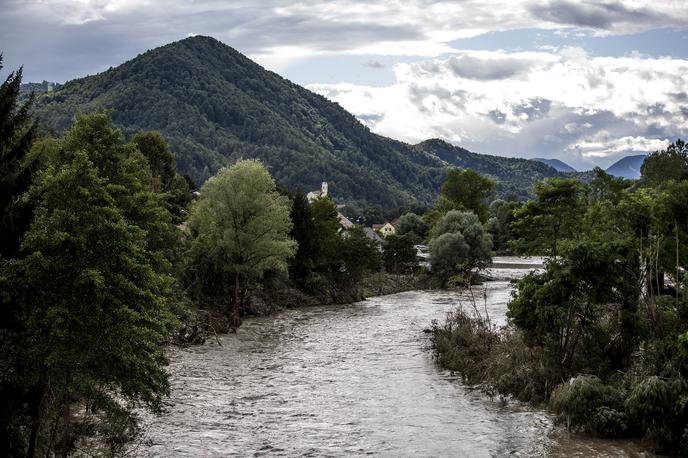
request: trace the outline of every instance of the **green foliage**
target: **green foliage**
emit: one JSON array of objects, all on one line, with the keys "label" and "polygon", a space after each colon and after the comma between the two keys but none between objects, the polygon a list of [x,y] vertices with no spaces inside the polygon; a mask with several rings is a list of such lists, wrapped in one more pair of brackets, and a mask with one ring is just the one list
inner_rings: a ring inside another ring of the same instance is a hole
[{"label": "green foliage", "polygon": [[152,175],[153,181],[152,185],[154,190],[161,192],[169,189],[176,174],[174,163],[174,156],[169,149],[166,141],[162,135],[158,132],[140,132],[133,136],[132,142],[147,159]]},{"label": "green foliage", "polygon": [[588,192],[588,198],[590,202],[608,201],[617,202],[623,197],[623,191],[629,188],[633,184],[633,180],[630,180],[619,177],[615,177],[607,173],[597,166],[593,171],[595,175],[594,179],[589,183]]},{"label": "green foliage", "polygon": [[[688,455],[688,339],[685,332],[688,322],[685,266],[688,261],[688,179],[663,171],[661,167],[682,168],[679,160],[685,145],[677,144],[668,152],[658,152],[640,183],[614,178],[598,169],[588,187],[572,180],[551,179],[535,186],[536,197],[513,212],[515,219],[511,226],[518,239],[512,245],[521,252],[550,254],[543,272],[529,274],[518,283],[516,294],[508,307],[509,326],[516,327],[476,341],[492,343],[489,350],[471,358],[470,352],[477,348],[470,325],[450,317],[451,335],[439,335],[440,362],[474,375],[473,382],[487,385],[489,390],[533,400],[549,398],[551,407],[572,429],[588,431],[603,436],[640,436],[658,452]],[[495,215],[487,225],[495,235],[503,225]],[[500,344],[508,340],[523,346],[521,353]],[[665,286],[665,273],[673,283]],[[494,214],[504,203],[497,201]],[[549,397],[550,388],[560,384]],[[442,228],[439,220],[434,230]]]},{"label": "green foliage", "polygon": [[619,436],[626,432],[628,420],[623,412],[623,401],[622,394],[616,389],[603,383],[596,375],[581,375],[568,382],[560,385],[554,390],[550,399],[550,406],[560,417],[565,419],[568,429],[588,431],[609,436]]},{"label": "green foliage", "polygon": [[481,316],[475,307],[472,314],[466,309],[471,307],[464,305],[450,313],[443,326],[433,322],[432,341],[439,364],[447,369],[458,372],[466,383],[479,386],[492,396],[496,395],[511,396],[519,400],[539,403],[547,399],[550,388],[555,382],[540,362],[542,356],[539,348],[526,346],[520,333],[508,327],[500,331],[485,316]]},{"label": "green foliage", "polygon": [[186,276],[195,300],[202,303],[207,299],[214,300],[233,316],[237,327],[241,305],[240,298],[246,283],[260,279],[267,270],[286,271],[288,258],[294,255],[296,244],[288,235],[292,227],[289,199],[277,192],[275,182],[263,164],[255,160],[243,160],[228,168],[223,169],[203,186],[200,197],[192,207],[189,221],[192,237],[186,263]]},{"label": "green foliage", "polygon": [[688,179],[688,144],[679,139],[668,146],[666,150],[656,151],[649,155],[645,160],[641,168],[641,183],[648,185],[655,186],[661,183],[671,180],[679,181]]},{"label": "green foliage", "polygon": [[428,204],[434,197],[444,174],[442,162],[408,145],[375,135],[342,108],[322,97],[269,72],[231,48],[211,38],[198,36],[186,39],[145,53],[132,60],[98,75],[71,81],[39,97],[37,113],[54,129],[59,132],[67,127],[76,113],[111,108],[115,122],[131,135],[140,131],[158,131],[164,135],[176,155],[177,168],[201,184],[221,168],[244,158],[259,159],[270,168],[277,181],[289,189],[317,189],[323,179],[328,182],[338,198],[356,206],[375,204],[391,208],[409,204],[417,200]]},{"label": "green foliage", "polygon": [[625,403],[626,410],[630,418],[640,425],[645,432],[646,438],[652,441],[659,452],[681,451],[684,455],[687,451],[685,439],[685,432],[688,427],[688,385],[685,379],[674,377],[666,379],[655,376],[651,376],[642,380],[633,387]]},{"label": "green foliage", "polygon": [[186,216],[186,209],[192,199],[191,188],[187,180],[176,172],[174,155],[170,150],[164,137],[158,132],[141,132],[134,135],[132,142],[145,157],[151,173],[150,185],[153,191],[168,194],[168,206],[177,223],[183,222]]},{"label": "green foliage", "polygon": [[291,196],[292,202],[291,218],[293,222],[292,236],[298,245],[295,256],[290,262],[290,276],[302,290],[310,294],[316,294],[325,287],[320,280],[324,280],[318,273],[323,274],[332,270],[340,270],[337,261],[341,246],[340,227],[334,203],[328,198],[320,198],[310,204],[303,193],[296,193]]},{"label": "green foliage", "polygon": [[360,227],[344,232],[340,225],[335,204],[328,198],[319,198],[309,204],[304,195],[296,192],[292,197],[293,206],[291,215],[294,225],[292,235],[298,244],[296,255],[290,262],[290,276],[303,291],[325,302],[346,302],[358,298],[358,284],[366,272],[381,270],[381,262],[379,248],[375,242],[367,238]]},{"label": "green foliage", "polygon": [[417,264],[417,252],[414,246],[415,238],[413,232],[409,232],[403,235],[392,234],[385,238],[384,243],[384,248],[383,257],[385,268],[388,272],[397,273],[410,272]]},{"label": "green foliage", "polygon": [[[597,242],[582,242],[574,246],[559,260],[551,260],[542,274],[531,273],[519,282],[517,294],[509,305],[508,314],[511,321],[523,332],[528,343],[545,347],[553,370],[567,377],[593,368],[599,374],[606,374],[626,363],[628,356],[634,347],[637,330],[637,304],[641,286],[627,274],[639,268],[631,247],[620,245],[613,245]],[[615,326],[620,336],[610,334],[609,326]]]},{"label": "green foliage", "polygon": [[421,217],[414,213],[404,213],[399,219],[396,229],[397,235],[414,234],[419,238],[422,239],[427,235],[428,227],[423,221]]},{"label": "green foliage", "polygon": [[487,221],[488,213],[488,204],[494,194],[495,188],[495,181],[483,176],[473,170],[449,169],[447,177],[441,188],[441,195],[450,201],[456,209],[473,211],[478,217],[483,224]]},{"label": "green foliage", "polygon": [[[168,389],[165,358],[160,343],[166,339],[174,323],[170,310],[174,279],[171,274],[177,236],[162,195],[148,191],[150,174],[145,160],[136,149],[124,143],[121,132],[111,128],[106,114],[80,118],[63,139],[46,144],[49,159],[37,182],[24,198],[36,203],[33,221],[22,242],[21,257],[0,267],[0,289],[8,292],[0,297],[1,305],[20,304],[11,314],[15,327],[12,333],[3,333],[3,340],[21,342],[10,359],[6,359],[3,345],[3,364],[11,368],[2,390],[12,394],[14,401],[6,412],[11,415],[13,435],[11,448],[27,454],[68,454],[80,436],[100,431],[104,441],[115,447],[126,436],[135,430],[136,420],[131,408],[142,404],[157,410]],[[73,409],[83,410],[83,414],[71,415]]]},{"label": "green foliage", "polygon": [[513,238],[511,227],[515,220],[514,211],[521,207],[521,203],[513,201],[505,201],[500,199],[496,199],[490,204],[489,211],[490,216],[485,226],[486,229],[493,239],[493,247],[496,252],[501,253],[508,252],[509,243]]},{"label": "green foliage", "polygon": [[[22,423],[18,418],[24,413],[22,407],[24,391],[21,383],[17,380],[22,348],[24,344],[18,336],[21,326],[18,315],[22,303],[11,296],[14,286],[11,280],[14,270],[14,264],[9,259],[19,256],[21,239],[30,226],[32,205],[21,199],[22,194],[29,188],[35,166],[28,154],[35,134],[35,125],[28,114],[33,100],[33,93],[29,96],[27,101],[21,106],[18,101],[22,73],[21,69],[9,74],[0,87],[0,412],[0,456],[23,453]],[[2,57],[0,53],[0,69],[2,69]]]},{"label": "green foliage", "polygon": [[512,226],[512,230],[517,238],[512,243],[512,248],[520,253],[531,254],[545,254],[557,258],[559,245],[562,240],[571,239],[579,233],[585,208],[584,192],[585,188],[578,180],[571,179],[552,178],[536,184],[534,189],[536,197],[529,201],[514,213],[515,220]]},{"label": "green foliage", "polygon": [[[10,73],[0,87],[0,216],[0,256],[8,258],[18,255],[21,236],[28,229],[31,209],[26,204],[19,201],[19,197],[28,189],[35,168],[31,163],[27,163],[27,155],[35,135],[36,127],[30,116],[30,110],[33,103],[33,94],[21,106],[18,101],[22,75],[22,69],[17,71]],[[0,53],[0,69],[2,69],[2,57]]]},{"label": "green foliage", "polygon": [[492,241],[491,237],[484,229],[475,213],[452,210],[437,222],[430,232],[431,238],[429,249],[432,269],[444,282],[454,275],[468,275],[473,268],[483,269],[488,266],[491,261],[491,255]]},{"label": "green foliage", "polygon": [[469,270],[466,261],[470,248],[461,233],[445,233],[432,239],[429,246],[430,261],[433,273],[440,277],[444,286],[451,276],[462,274]]},{"label": "green foliage", "polygon": [[355,284],[360,281],[365,273],[379,271],[382,266],[381,258],[378,245],[375,241],[368,238],[365,234],[362,227],[358,226],[350,230],[343,239],[342,248],[342,252],[345,270],[351,284]]}]

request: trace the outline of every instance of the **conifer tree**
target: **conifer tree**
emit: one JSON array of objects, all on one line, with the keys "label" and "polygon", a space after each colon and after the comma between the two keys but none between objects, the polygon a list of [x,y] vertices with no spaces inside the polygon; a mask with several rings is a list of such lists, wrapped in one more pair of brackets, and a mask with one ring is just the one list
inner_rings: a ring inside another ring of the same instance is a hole
[{"label": "conifer tree", "polygon": [[[22,68],[12,72],[0,86],[0,256],[7,258],[17,256],[21,235],[27,229],[31,211],[19,204],[19,198],[28,188],[33,170],[26,162],[26,156],[31,147],[36,131],[36,124],[31,118],[30,111],[33,101],[33,93],[25,103],[19,104],[18,100],[22,76]],[[0,53],[0,69],[2,69],[2,57]]]}]

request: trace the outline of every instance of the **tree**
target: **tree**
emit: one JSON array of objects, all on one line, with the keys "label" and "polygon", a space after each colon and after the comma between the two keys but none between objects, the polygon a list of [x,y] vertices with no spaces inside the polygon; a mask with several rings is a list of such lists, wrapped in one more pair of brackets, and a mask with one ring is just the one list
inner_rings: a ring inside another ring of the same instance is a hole
[{"label": "tree", "polygon": [[348,231],[342,239],[340,254],[349,285],[355,285],[360,282],[366,272],[375,271],[379,271],[382,266],[381,258],[378,243],[367,237],[362,227],[357,226]]},{"label": "tree", "polygon": [[486,229],[493,238],[493,248],[498,252],[503,252],[508,251],[508,243],[513,237],[511,226],[514,220],[514,211],[519,208],[522,204],[515,201],[508,201],[497,199],[490,204],[490,217],[485,225]]},{"label": "tree", "polygon": [[491,255],[492,241],[491,237],[484,229],[475,213],[452,210],[439,220],[431,231],[431,239],[429,248],[432,270],[437,273],[444,282],[454,275],[461,274],[465,275],[475,268],[481,269],[487,267],[491,261]]},{"label": "tree", "polygon": [[[114,446],[135,430],[136,423],[129,406],[140,402],[155,408],[167,390],[164,358],[158,346],[169,334],[171,319],[169,313],[174,282],[171,272],[179,235],[166,208],[163,195],[150,191],[150,172],[146,160],[137,149],[125,143],[121,131],[112,128],[109,115],[101,114],[79,117],[63,138],[38,142],[29,156],[44,168],[32,188],[22,196],[22,202],[31,202],[35,211],[17,259],[0,261],[0,309],[7,318],[2,320],[3,330],[0,334],[3,373],[0,379],[7,441],[0,441],[14,451],[49,454],[51,449],[66,453],[80,434],[99,434]],[[72,416],[68,413],[74,406],[86,408],[87,415]]]},{"label": "tree", "polygon": [[553,178],[537,183],[534,188],[536,197],[514,212],[515,220],[512,226],[512,230],[517,238],[511,244],[512,248],[518,252],[529,254],[546,254],[556,259],[561,240],[572,238],[579,233],[585,208],[584,192],[586,187],[577,180],[571,179]]},{"label": "tree", "polygon": [[[29,114],[34,98],[32,93],[24,104],[18,103],[22,74],[21,68],[15,72],[10,73],[0,87],[0,369],[0,426],[0,455],[7,456],[25,452],[18,444],[23,445],[21,440],[19,416],[22,411],[21,405],[25,394],[23,387],[14,376],[20,359],[18,355],[24,344],[18,336],[21,325],[18,312],[22,303],[9,296],[14,285],[2,283],[14,272],[14,265],[10,258],[19,257],[21,240],[30,226],[32,206],[30,202],[20,199],[30,186],[36,167],[28,156],[36,133],[36,125]],[[2,69],[2,54],[0,54],[0,69]]]},{"label": "tree", "polygon": [[431,240],[429,246],[429,258],[433,273],[440,277],[443,286],[450,277],[466,271],[465,261],[468,255],[469,247],[463,237],[460,233],[445,233]]},{"label": "tree", "polygon": [[[36,125],[30,114],[31,107],[34,99],[32,93],[24,104],[20,105],[18,101],[22,75],[22,68],[10,74],[0,86],[0,256],[7,258],[16,256],[19,251],[21,236],[28,229],[31,211],[29,207],[20,201],[19,197],[28,189],[35,168],[26,160],[36,132]],[[0,54],[0,69],[2,69],[2,54]]]},{"label": "tree", "polygon": [[[22,325],[19,335],[25,345],[16,372],[20,384],[27,387],[28,456],[38,453],[50,455],[52,450],[64,455],[70,451],[77,437],[75,422],[85,431],[97,424],[105,424],[115,430],[124,423],[122,434],[131,436],[136,422],[127,407],[127,403],[142,403],[155,409],[168,391],[164,352],[159,344],[168,336],[173,321],[168,311],[168,299],[173,278],[157,270],[146,247],[146,231],[125,219],[115,200],[109,193],[107,180],[101,177],[85,151],[77,151],[67,165],[44,172],[41,182],[32,191],[39,202],[32,225],[22,245],[24,258],[14,264],[14,274],[4,279],[14,286],[15,299],[23,305],[19,315]],[[85,409],[85,415],[74,418],[70,413],[76,403]]]},{"label": "tree", "polygon": [[409,233],[413,233],[421,240],[426,236],[428,229],[427,225],[423,221],[420,216],[414,213],[404,213],[399,219],[396,229],[398,235],[404,235]]},{"label": "tree", "polygon": [[485,177],[474,171],[469,169],[463,170],[454,168],[449,170],[445,181],[441,188],[441,195],[446,198],[454,204],[456,209],[473,211],[479,218],[482,223],[486,222],[488,217],[488,203],[494,195],[496,185],[493,179]]},{"label": "tree", "polygon": [[666,150],[655,151],[648,156],[641,167],[641,182],[645,184],[654,185],[671,180],[684,180],[688,179],[688,144],[679,139],[668,146]]},{"label": "tree", "polygon": [[399,273],[407,272],[413,269],[417,264],[417,251],[414,247],[416,235],[412,232],[408,232],[403,235],[391,234],[384,241],[384,246],[383,257],[385,268],[388,272]]},{"label": "tree", "polygon": [[292,197],[291,218],[293,225],[291,236],[298,244],[295,256],[289,261],[291,278],[302,288],[310,293],[315,293],[319,285],[312,283],[314,272],[332,270],[339,270],[339,264],[341,260],[342,239],[339,233],[340,226],[335,205],[329,198],[323,197],[309,203],[304,193],[295,193]]},{"label": "tree", "polygon": [[151,169],[153,181],[153,189],[160,192],[169,190],[172,183],[176,175],[173,153],[170,151],[166,141],[162,135],[158,132],[140,132],[133,137],[132,142],[146,158]]},{"label": "tree", "polygon": [[[638,269],[637,255],[633,246],[626,243],[587,240],[574,242],[558,259],[548,261],[544,273],[531,273],[519,282],[517,294],[509,304],[508,317],[523,333],[528,344],[546,347],[553,368],[561,377],[566,378],[574,374],[576,370],[584,371],[593,366],[599,375],[604,371],[610,372],[621,367],[632,350],[638,333],[637,305],[640,294],[638,282],[631,274]],[[614,317],[614,331],[610,332],[605,314]]]},{"label": "tree", "polygon": [[150,182],[152,192],[167,193],[168,208],[174,217],[176,223],[182,223],[186,218],[186,208],[192,199],[191,189],[194,185],[185,178],[176,172],[174,154],[170,151],[166,139],[158,132],[140,132],[133,137],[132,142],[145,158],[151,173]]},{"label": "tree", "polygon": [[[286,271],[288,258],[294,255],[297,245],[288,235],[292,227],[289,199],[277,192],[275,183],[263,164],[255,160],[242,160],[227,168],[223,168],[202,187],[200,199],[191,207],[190,224],[192,236],[191,246],[187,255],[187,275],[196,298],[210,297],[224,302],[227,314],[232,316],[233,326],[238,327],[242,292],[249,282],[260,279],[267,270]],[[229,303],[225,300],[229,297],[234,297]]]}]

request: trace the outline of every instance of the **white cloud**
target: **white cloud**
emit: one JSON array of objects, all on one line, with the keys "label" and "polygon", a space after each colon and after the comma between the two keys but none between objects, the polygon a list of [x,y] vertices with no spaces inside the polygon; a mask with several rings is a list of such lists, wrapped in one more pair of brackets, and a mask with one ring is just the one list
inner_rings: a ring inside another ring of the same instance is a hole
[{"label": "white cloud", "polygon": [[[688,81],[688,61],[682,59],[635,57],[610,58],[590,56],[580,49],[565,49],[555,52],[516,53],[475,51],[461,51],[448,58],[397,64],[394,68],[396,84],[381,88],[346,85],[313,85],[308,87],[334,100],[355,114],[369,114],[373,106],[378,116],[369,125],[378,133],[413,142],[439,136],[477,151],[520,156],[562,156],[581,166],[590,166],[593,160],[607,164],[617,157],[630,152],[649,152],[666,146],[668,139],[688,134],[688,120],[683,112],[688,109],[688,96],[684,96]],[[457,62],[471,62],[470,71],[457,71]]]}]

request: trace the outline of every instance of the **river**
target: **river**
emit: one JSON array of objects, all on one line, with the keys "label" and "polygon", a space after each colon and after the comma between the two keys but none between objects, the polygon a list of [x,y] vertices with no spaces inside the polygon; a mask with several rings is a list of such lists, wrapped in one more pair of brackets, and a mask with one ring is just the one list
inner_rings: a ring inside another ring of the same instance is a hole
[{"label": "river", "polygon": [[[647,456],[634,442],[607,441],[570,435],[553,426],[550,415],[517,403],[489,399],[479,391],[462,385],[460,379],[435,365],[426,331],[434,319],[441,320],[459,303],[467,301],[466,292],[414,291],[378,297],[346,306],[323,306],[286,310],[274,316],[246,320],[237,334],[223,335],[200,346],[170,350],[172,395],[162,416],[144,415],[143,435],[129,452],[136,456],[381,456],[454,456],[477,457],[506,456]],[[524,261],[513,258],[497,258],[490,275],[497,279],[473,290],[477,305],[495,321],[503,322],[511,288],[508,278],[518,277],[537,265],[537,261]]]}]

